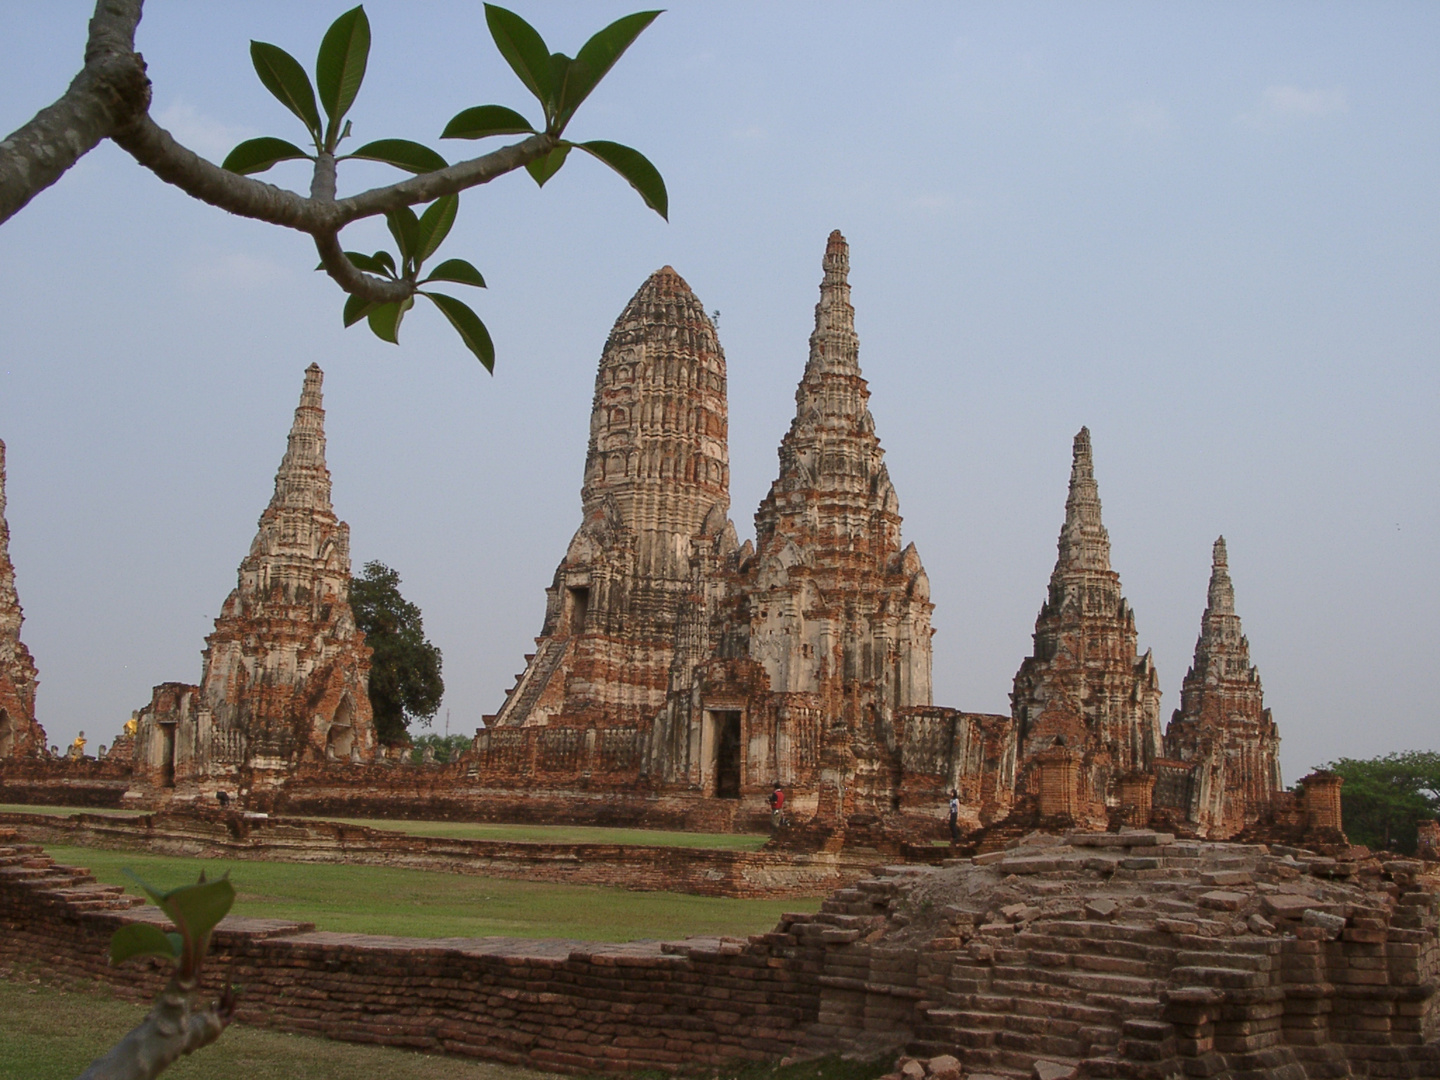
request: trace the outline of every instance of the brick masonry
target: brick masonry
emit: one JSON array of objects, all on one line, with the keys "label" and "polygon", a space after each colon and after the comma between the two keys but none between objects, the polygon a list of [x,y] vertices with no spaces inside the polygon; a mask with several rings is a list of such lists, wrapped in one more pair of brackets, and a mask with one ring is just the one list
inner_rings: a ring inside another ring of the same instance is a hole
[{"label": "brick masonry", "polygon": [[[273,1028],[577,1072],[622,1071],[831,1052],[953,1055],[968,1075],[1166,1078],[1183,1075],[1304,1080],[1344,1076],[1440,1076],[1440,880],[1419,860],[1377,859],[1360,847],[1329,857],[1298,849],[1178,841],[1171,835],[1137,830],[1119,834],[1032,835],[1004,850],[935,867],[884,868],[831,896],[816,915],[785,915],[773,932],[750,937],[604,946],[570,941],[398,939],[318,932],[304,923],[229,918],[217,932],[210,975],[244,984],[240,1021]],[[107,937],[122,921],[159,916],[9,835],[0,838],[0,964],[24,965],[53,983],[101,982],[130,997],[154,993],[161,974],[153,965],[104,966]]]}]

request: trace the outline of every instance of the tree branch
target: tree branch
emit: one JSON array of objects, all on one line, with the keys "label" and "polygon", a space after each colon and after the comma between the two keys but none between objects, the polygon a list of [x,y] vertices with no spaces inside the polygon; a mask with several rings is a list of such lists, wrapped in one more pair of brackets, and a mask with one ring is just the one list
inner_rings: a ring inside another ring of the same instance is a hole
[{"label": "tree branch", "polygon": [[220,1000],[202,1008],[196,1009],[198,989],[195,979],[183,980],[178,975],[168,983],[143,1021],[104,1056],[95,1060],[77,1080],[151,1080],[178,1058],[215,1041],[233,1019],[236,1005],[234,994],[228,986]]},{"label": "tree branch", "polygon": [[394,281],[362,272],[346,257],[337,232],[315,233],[315,244],[326,272],[346,292],[372,302],[383,303],[402,301],[414,295],[415,287],[414,282]]},{"label": "tree branch", "polygon": [[62,97],[0,143],[0,223],[10,218],[39,193],[56,182],[76,161],[119,127],[149,109],[150,87],[143,58],[133,51],[134,32],[141,17],[143,0],[98,0],[89,28],[84,66]]}]

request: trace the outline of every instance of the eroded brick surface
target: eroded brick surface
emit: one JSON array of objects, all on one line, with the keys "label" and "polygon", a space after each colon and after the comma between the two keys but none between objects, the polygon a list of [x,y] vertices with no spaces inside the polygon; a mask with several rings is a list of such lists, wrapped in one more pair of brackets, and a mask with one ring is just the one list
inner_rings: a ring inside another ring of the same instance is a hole
[{"label": "eroded brick surface", "polygon": [[9,552],[9,530],[6,517],[6,473],[5,444],[0,440],[0,759],[34,759],[48,754],[45,732],[35,719],[35,699],[38,675],[33,658],[20,638],[23,615],[16,590],[14,569]]},{"label": "eroded brick surface", "polygon": [[[558,940],[393,938],[320,932],[303,923],[228,917],[215,934],[208,979],[243,983],[240,1021],[279,1029],[578,1072],[666,1068],[803,1054],[904,1052],[933,1066],[910,1074],[1164,1078],[1191,1076],[1309,1080],[1339,1076],[1416,1077],[1440,1075],[1440,895],[1421,861],[1373,857],[1361,847],[1330,858],[1299,849],[1177,840],[1173,835],[1135,829],[1126,833],[1031,834],[1001,852],[935,867],[885,867],[832,894],[814,915],[785,915],[772,932],[748,937],[606,945]],[[129,996],[155,993],[159,964],[105,965],[107,938],[123,921],[161,917],[0,830],[0,961],[56,983],[104,983]]]},{"label": "eroded brick surface", "polygon": [[274,496],[262,514],[250,552],[240,564],[237,587],[228,596],[206,642],[201,684],[165,683],[155,688],[150,704],[139,711],[134,753],[136,796],[151,799],[173,792],[190,795],[222,789],[260,792],[282,783],[301,762],[373,759],[375,743],[368,692],[369,652],[347,601],[350,570],[348,526],[336,518],[330,499],[331,481],[326,463],[321,369],[313,364],[307,368],[286,451],[276,475]]}]

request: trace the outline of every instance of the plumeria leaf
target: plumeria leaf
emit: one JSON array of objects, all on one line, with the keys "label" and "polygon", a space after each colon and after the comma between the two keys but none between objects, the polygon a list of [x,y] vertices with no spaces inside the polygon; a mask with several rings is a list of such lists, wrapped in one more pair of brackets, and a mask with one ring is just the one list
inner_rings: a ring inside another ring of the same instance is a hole
[{"label": "plumeria leaf", "polygon": [[252,62],[261,81],[272,94],[304,123],[318,144],[321,138],[321,126],[313,88],[307,74],[296,59],[278,46],[251,40]]},{"label": "plumeria leaf", "polygon": [[109,961],[111,965],[118,965],[133,957],[155,955],[175,960],[181,953],[181,940],[178,934],[168,934],[152,923],[137,922],[124,925],[111,936]]},{"label": "plumeria leaf", "polygon": [[483,277],[478,270],[465,259],[453,258],[444,261],[436,266],[424,280],[426,282],[445,281],[469,285],[482,288],[486,287]]},{"label": "plumeria leaf", "polygon": [[222,164],[222,169],[242,175],[247,175],[265,171],[281,161],[301,159],[312,159],[312,156],[288,141],[271,137],[260,137],[242,142],[229,153]]},{"label": "plumeria leaf", "polygon": [[527,170],[538,185],[542,187],[563,165],[571,147],[570,143],[562,143],[546,155],[531,162],[526,165]]},{"label": "plumeria leaf", "polygon": [[647,205],[668,221],[668,196],[663,179],[652,163],[636,150],[613,142],[605,141],[592,141],[576,145],[609,166],[627,181],[641,196]]},{"label": "plumeria leaf", "polygon": [[396,269],[394,259],[387,251],[379,250],[372,257],[376,264],[380,266],[384,272],[393,277],[396,276]]},{"label": "plumeria leaf", "polygon": [[320,46],[316,66],[316,84],[321,104],[329,119],[327,138],[333,134],[355,100],[365,74],[371,41],[370,26],[362,5],[357,6],[336,19],[327,31]]},{"label": "plumeria leaf", "polygon": [[557,128],[563,130],[578,107],[634,41],[661,12],[657,10],[640,12],[623,17],[592,36],[582,48],[568,68],[557,106]]},{"label": "plumeria leaf", "polygon": [[545,111],[547,122],[553,117],[557,90],[549,50],[539,33],[521,17],[506,9],[486,3],[485,10],[487,24],[498,50],[526,87],[538,99]]},{"label": "plumeria leaf", "polygon": [[417,248],[419,222],[413,210],[405,205],[386,213],[387,224],[398,245],[402,261],[409,264],[412,260],[413,255]]},{"label": "plumeria leaf", "polygon": [[404,315],[413,305],[413,298],[407,298],[403,301],[377,305],[367,315],[370,328],[375,335],[383,340],[393,344],[398,344],[398,331]]},{"label": "plumeria leaf", "polygon": [[504,106],[494,105],[483,105],[464,110],[450,120],[440,137],[447,138],[480,139],[488,136],[527,133],[533,133],[535,129],[521,114]]},{"label": "plumeria leaf", "polygon": [[455,220],[458,210],[459,194],[450,194],[437,199],[428,206],[419,218],[414,255],[414,263],[418,267],[436,251],[448,234]]},{"label": "plumeria leaf", "polygon": [[366,144],[344,157],[382,162],[413,173],[419,174],[446,168],[448,163],[439,153],[418,143],[403,139],[383,139]]},{"label": "plumeria leaf", "polygon": [[343,325],[347,328],[353,325],[371,313],[377,305],[373,302],[356,295],[348,295],[344,305],[343,314]]},{"label": "plumeria leaf", "polygon": [[457,299],[444,294],[425,292],[426,296],[439,308],[459,334],[466,347],[476,356],[487,371],[493,374],[494,360],[494,347],[488,331],[482,322],[469,306]]}]

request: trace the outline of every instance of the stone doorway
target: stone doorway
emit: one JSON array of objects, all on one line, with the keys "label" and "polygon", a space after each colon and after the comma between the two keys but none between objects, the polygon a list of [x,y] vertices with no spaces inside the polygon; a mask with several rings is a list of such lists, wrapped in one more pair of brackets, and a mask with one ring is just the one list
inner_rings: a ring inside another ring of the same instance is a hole
[{"label": "stone doorway", "polygon": [[570,636],[578,636],[584,632],[588,610],[590,591],[588,586],[570,587],[566,591],[564,618],[564,632]]},{"label": "stone doorway", "polygon": [[345,761],[350,759],[354,742],[353,716],[354,710],[352,699],[347,693],[342,698],[326,735],[326,759],[337,760]]},{"label": "stone doorway", "polygon": [[175,788],[176,725],[172,723],[160,723],[162,742],[161,765],[161,786],[168,788]]},{"label": "stone doorway", "polygon": [[714,793],[715,797],[736,799],[740,797],[741,777],[741,712],[737,710],[726,710],[709,712],[713,727],[714,749],[714,772],[715,782]]},{"label": "stone doorway", "polygon": [[14,727],[7,710],[0,708],[0,759],[9,757],[13,754],[15,739]]}]

